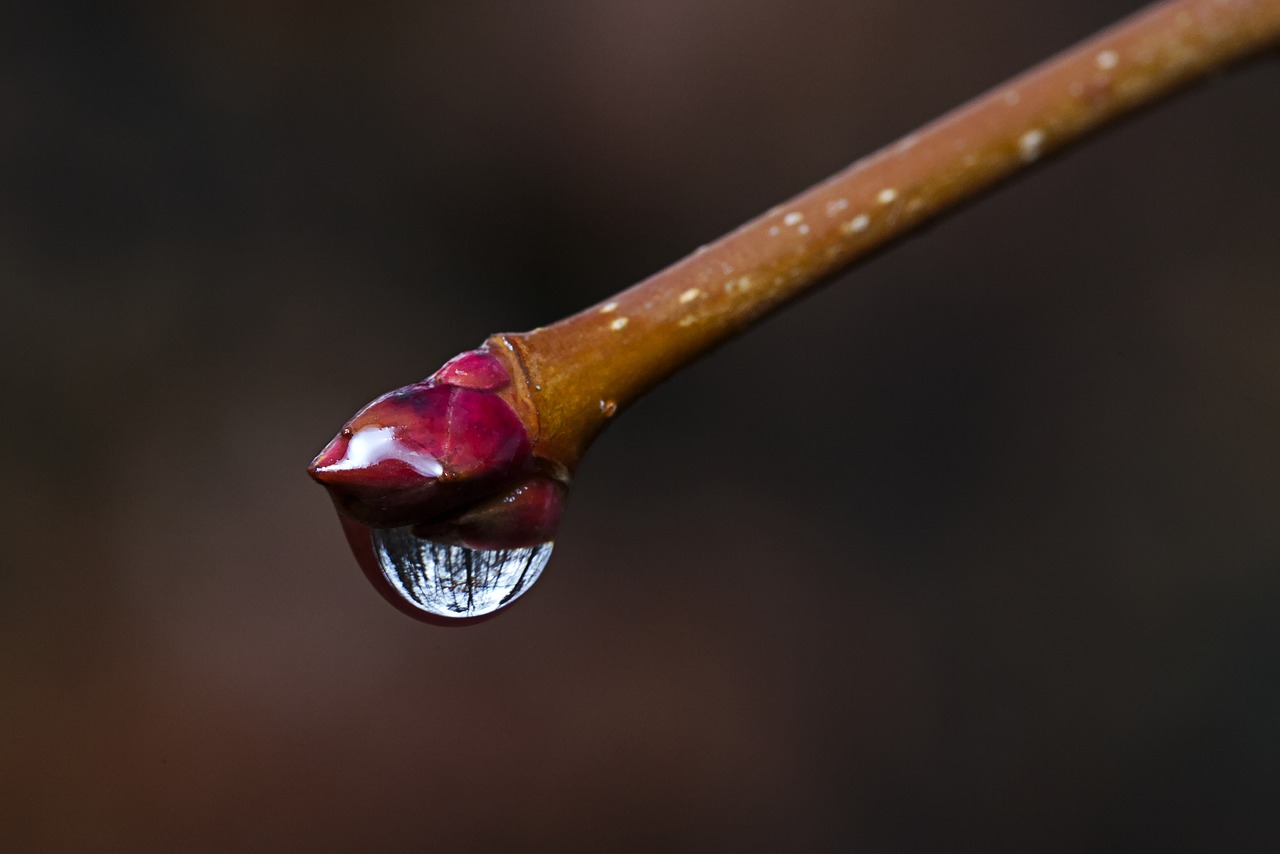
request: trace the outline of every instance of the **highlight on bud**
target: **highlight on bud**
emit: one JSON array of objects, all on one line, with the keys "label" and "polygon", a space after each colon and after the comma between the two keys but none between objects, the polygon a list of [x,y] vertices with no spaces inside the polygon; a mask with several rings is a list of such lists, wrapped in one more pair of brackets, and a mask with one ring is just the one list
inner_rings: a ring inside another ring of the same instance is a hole
[{"label": "highlight on bud", "polygon": [[563,480],[546,473],[554,469],[534,458],[532,439],[523,421],[499,392],[512,382],[504,365],[485,348],[459,354],[426,380],[397,389],[363,406],[311,463],[308,473],[329,490],[359,563],[382,594],[403,611],[421,619],[455,625],[491,614],[525,591],[546,564],[567,491]]}]

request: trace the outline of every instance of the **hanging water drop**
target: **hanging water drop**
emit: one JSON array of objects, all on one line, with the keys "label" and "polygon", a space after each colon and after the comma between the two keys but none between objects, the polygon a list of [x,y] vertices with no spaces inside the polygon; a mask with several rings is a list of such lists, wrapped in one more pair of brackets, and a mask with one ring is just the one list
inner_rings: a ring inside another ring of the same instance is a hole
[{"label": "hanging water drop", "polygon": [[383,574],[390,585],[405,601],[432,615],[448,618],[473,618],[489,614],[511,603],[532,585],[542,572],[552,552],[553,542],[546,542],[530,547],[503,549],[474,549],[459,545],[442,544],[418,537],[407,527],[374,529],[372,533],[373,550]]}]

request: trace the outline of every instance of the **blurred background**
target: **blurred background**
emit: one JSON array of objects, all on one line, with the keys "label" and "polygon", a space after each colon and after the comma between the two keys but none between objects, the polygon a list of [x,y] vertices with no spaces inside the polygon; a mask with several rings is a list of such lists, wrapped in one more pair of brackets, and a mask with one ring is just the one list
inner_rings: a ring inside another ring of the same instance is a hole
[{"label": "blurred background", "polygon": [[477,628],[444,631],[400,616],[366,584],[305,464],[358,406],[497,332],[541,325],[623,288],[917,125],[1138,7],[1120,1],[915,3],[874,0],[636,0],[521,3],[20,0],[0,6],[0,463],[5,544],[0,573],[0,836],[11,851],[930,850],[1266,850],[1280,841],[1280,243],[1280,62],[1253,66],[1124,125],[877,259],[675,378],[610,428],[583,465],[550,568],[518,608]]}]

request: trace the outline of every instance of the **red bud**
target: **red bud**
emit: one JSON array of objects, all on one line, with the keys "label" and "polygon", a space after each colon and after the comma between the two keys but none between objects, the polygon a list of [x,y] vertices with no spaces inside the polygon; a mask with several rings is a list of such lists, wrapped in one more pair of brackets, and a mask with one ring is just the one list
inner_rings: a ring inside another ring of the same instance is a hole
[{"label": "red bud", "polygon": [[542,473],[547,467],[534,461],[529,433],[512,407],[497,391],[511,383],[507,370],[491,353],[480,349],[460,354],[427,380],[387,393],[360,410],[309,466],[309,474],[329,490],[356,558],[377,589],[402,611],[423,620],[457,626],[481,619],[510,603],[533,583],[548,559],[565,496],[565,484]]}]

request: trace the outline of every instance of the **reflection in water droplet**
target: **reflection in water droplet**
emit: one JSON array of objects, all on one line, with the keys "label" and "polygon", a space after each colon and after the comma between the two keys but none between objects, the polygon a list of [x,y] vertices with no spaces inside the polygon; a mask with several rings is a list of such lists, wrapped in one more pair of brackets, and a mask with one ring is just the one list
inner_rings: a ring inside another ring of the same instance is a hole
[{"label": "reflection in water droplet", "polygon": [[491,613],[505,606],[518,597],[536,581],[551,555],[553,543],[548,542],[528,548],[481,550],[433,542],[415,536],[409,527],[373,530],[374,550],[385,577],[401,596],[423,610],[439,616],[457,618],[471,618]]}]

